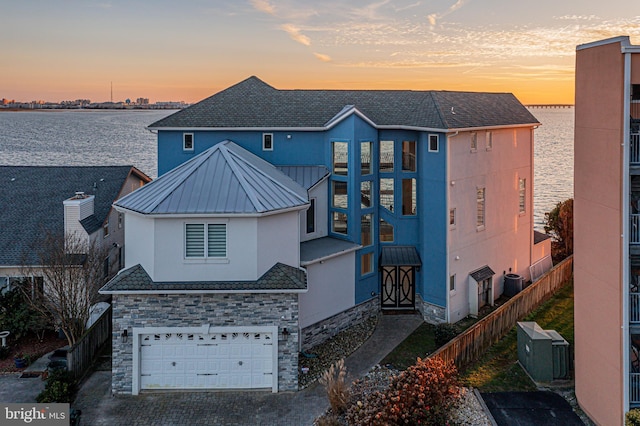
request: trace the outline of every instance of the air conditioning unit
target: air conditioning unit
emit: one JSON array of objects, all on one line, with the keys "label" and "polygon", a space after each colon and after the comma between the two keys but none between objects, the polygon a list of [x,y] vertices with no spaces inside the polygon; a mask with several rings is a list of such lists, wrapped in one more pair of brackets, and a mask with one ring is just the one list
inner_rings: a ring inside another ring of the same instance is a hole
[{"label": "air conditioning unit", "polygon": [[569,378],[571,367],[571,360],[569,344],[560,334],[553,330],[544,330],[535,322],[517,322],[517,338],[518,358],[521,365],[533,380],[537,382],[551,382],[552,380],[565,379]]}]

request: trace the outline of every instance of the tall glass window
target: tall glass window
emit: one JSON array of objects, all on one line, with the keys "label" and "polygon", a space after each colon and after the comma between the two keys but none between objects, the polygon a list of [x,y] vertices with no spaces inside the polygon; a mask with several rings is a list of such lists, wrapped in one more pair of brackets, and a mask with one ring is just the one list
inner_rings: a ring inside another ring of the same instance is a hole
[{"label": "tall glass window", "polygon": [[371,186],[372,182],[370,181],[362,181],[361,184],[361,208],[367,208],[371,207]]},{"label": "tall glass window", "polygon": [[407,171],[416,172],[416,141],[403,141],[402,146],[402,170]]},{"label": "tall glass window", "polygon": [[361,256],[361,275],[364,275],[373,272],[373,253],[366,253]]},{"label": "tall glass window", "polygon": [[339,212],[333,212],[332,223],[332,228],[333,232],[343,234],[347,234],[348,230],[347,225],[347,214]]},{"label": "tall glass window", "polygon": [[333,175],[346,176],[348,173],[348,142],[333,142],[332,146],[333,152],[332,151],[333,163]]},{"label": "tall glass window", "polygon": [[380,233],[380,242],[393,242],[394,240],[394,230],[393,225],[387,222],[383,219],[380,219],[379,231]]},{"label": "tall glass window", "polygon": [[372,142],[361,142],[361,175],[367,175],[371,174],[371,160]]},{"label": "tall glass window", "polygon": [[485,188],[477,188],[477,222],[476,224],[478,229],[483,229],[485,225]]},{"label": "tall glass window", "polygon": [[416,179],[412,178],[413,179],[402,179],[402,215],[416,215]]},{"label": "tall glass window", "polygon": [[380,181],[380,205],[382,206],[391,212],[393,212],[394,206],[394,178],[381,178]]},{"label": "tall glass window", "polygon": [[332,192],[333,196],[332,200],[332,207],[347,209],[348,205],[347,182],[337,181],[333,180],[332,183]]},{"label": "tall glass window", "polygon": [[393,172],[394,168],[394,141],[380,141],[380,172],[382,173]]},{"label": "tall glass window", "polygon": [[521,214],[526,212],[526,179],[519,179],[519,213],[522,213]]},{"label": "tall glass window", "polygon": [[372,214],[366,214],[361,216],[361,246],[366,247],[372,245],[372,233],[373,231],[372,226],[373,226],[372,219]]}]

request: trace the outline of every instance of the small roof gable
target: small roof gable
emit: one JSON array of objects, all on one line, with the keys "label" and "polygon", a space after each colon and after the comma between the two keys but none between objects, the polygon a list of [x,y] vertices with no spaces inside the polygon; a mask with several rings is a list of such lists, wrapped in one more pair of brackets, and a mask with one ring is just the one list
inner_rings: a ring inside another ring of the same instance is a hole
[{"label": "small roof gable", "polygon": [[264,129],[287,128],[326,129],[352,113],[358,113],[376,125],[384,127],[411,127],[448,130],[467,128],[515,125],[539,124],[538,120],[510,93],[455,92],[439,91],[385,90],[279,90],[253,76],[191,106],[149,125],[151,129],[244,128],[259,128]]},{"label": "small roof gable", "polygon": [[230,141],[223,141],[156,179],[151,183],[120,199],[116,206],[144,214],[257,214],[302,206],[308,204],[308,197],[306,189],[264,160],[254,155]]},{"label": "small roof gable", "polygon": [[279,170],[303,187],[308,190],[310,189],[330,174],[329,170],[324,166],[277,166],[278,171]]},{"label": "small roof gable", "polygon": [[101,227],[110,211],[112,203],[117,199],[130,173],[134,172],[142,178],[148,179],[144,174],[131,166],[50,167],[46,166],[0,166],[0,204],[3,208],[0,214],[0,265],[18,266],[24,263],[35,264],[37,260],[33,249],[45,232],[61,235],[64,231],[64,210],[63,201],[71,197],[77,192],[94,195],[94,214],[81,223],[90,232]]},{"label": "small roof gable", "polygon": [[495,272],[488,266],[486,265],[481,268],[480,268],[475,271],[470,273],[470,275],[475,281],[479,283],[484,280],[489,278],[495,275]]},{"label": "small roof gable", "polygon": [[177,282],[153,282],[143,267],[139,264],[122,271],[100,289],[101,294],[130,294],[181,293],[238,292],[298,292],[305,291],[307,287],[306,276],[303,270],[281,263],[277,263],[256,281],[209,281]]}]

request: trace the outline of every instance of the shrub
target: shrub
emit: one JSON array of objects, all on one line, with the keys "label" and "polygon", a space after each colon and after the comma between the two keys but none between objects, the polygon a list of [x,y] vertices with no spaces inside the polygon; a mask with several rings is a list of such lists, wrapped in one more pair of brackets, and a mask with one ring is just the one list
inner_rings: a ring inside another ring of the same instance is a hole
[{"label": "shrub", "polygon": [[626,413],[625,418],[625,426],[640,426],[640,410],[638,409],[633,409]]},{"label": "shrub", "polygon": [[457,330],[453,324],[445,323],[441,323],[436,326],[434,332],[434,339],[437,346],[439,347],[445,344],[451,340],[458,335]]},{"label": "shrub", "polygon": [[75,382],[72,375],[68,370],[57,369],[50,372],[46,382],[45,389],[37,396],[36,401],[39,403],[72,403],[75,390]]},{"label": "shrub", "polygon": [[31,332],[37,332],[45,327],[41,314],[36,311],[29,303],[24,296],[21,289],[17,286],[23,284],[19,284],[4,294],[0,295],[0,330],[10,330],[12,338],[18,340],[25,336]]},{"label": "shrub", "polygon": [[344,412],[346,409],[349,396],[348,386],[345,380],[346,378],[346,369],[343,358],[334,364],[326,371],[323,374],[319,381],[322,385],[326,387],[328,397],[331,408],[334,414],[338,415]]},{"label": "shrub", "polygon": [[410,424],[441,425],[446,424],[449,413],[459,395],[459,390],[457,382],[457,371],[453,363],[446,363],[438,358],[418,359],[416,364],[392,379],[390,387],[385,391],[372,393],[363,401],[358,401],[347,410],[346,416],[349,424],[362,425],[397,425]]}]

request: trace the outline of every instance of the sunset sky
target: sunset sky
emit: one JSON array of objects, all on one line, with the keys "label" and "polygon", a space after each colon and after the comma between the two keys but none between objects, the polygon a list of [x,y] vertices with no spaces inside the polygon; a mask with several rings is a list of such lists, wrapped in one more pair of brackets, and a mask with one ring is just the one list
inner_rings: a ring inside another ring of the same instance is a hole
[{"label": "sunset sky", "polygon": [[619,35],[629,35],[633,44],[640,44],[640,5],[637,0],[396,0],[367,1],[269,0],[109,1],[73,0],[0,0],[0,98],[28,101],[37,100],[57,101],[87,98],[96,102],[109,101],[112,81],[114,101],[147,97],[152,102],[169,100],[195,102],[254,74],[276,88],[459,90],[513,92],[523,103],[573,103],[573,76],[576,45]]}]

